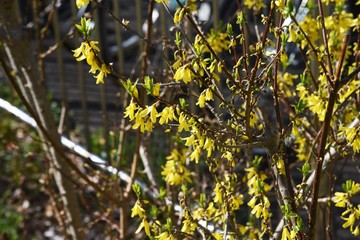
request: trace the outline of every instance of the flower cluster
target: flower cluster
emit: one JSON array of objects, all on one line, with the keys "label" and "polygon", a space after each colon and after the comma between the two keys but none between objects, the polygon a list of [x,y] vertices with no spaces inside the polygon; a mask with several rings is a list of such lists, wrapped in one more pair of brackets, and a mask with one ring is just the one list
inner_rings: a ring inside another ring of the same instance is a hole
[{"label": "flower cluster", "polygon": [[344,192],[336,192],[333,200],[335,204],[336,207],[345,208],[345,211],[342,213],[341,218],[346,222],[341,227],[346,228],[350,227],[350,230],[353,235],[358,236],[360,233],[360,222],[359,224],[360,216],[360,203],[356,206],[350,201],[352,197],[360,191],[360,184],[355,182],[351,180],[347,180],[345,184],[343,184],[343,188]]},{"label": "flower cluster", "polygon": [[91,67],[89,72],[93,74],[96,79],[96,84],[104,83],[104,79],[110,72],[110,71],[107,65],[101,62],[99,55],[100,50],[98,46],[98,41],[92,41],[88,40],[90,34],[93,28],[92,24],[89,18],[88,20],[82,17],[80,25],[76,24],[77,29],[82,33],[85,39],[77,49],[73,50],[74,54],[73,55],[77,61],[81,61],[86,59],[87,64]]},{"label": "flower cluster", "polygon": [[159,115],[156,108],[156,104],[154,104],[150,106],[140,107],[137,103],[132,100],[124,112],[125,114],[124,116],[129,118],[131,121],[134,120],[134,123],[132,127],[134,129],[140,129],[141,132],[147,131],[150,132],[152,131],[154,127],[153,124],[156,123],[157,119]]},{"label": "flower cluster", "polygon": [[139,216],[142,220],[138,228],[135,233],[138,233],[144,228],[146,235],[151,236],[150,229],[150,225],[147,219],[146,213],[143,207],[142,206],[144,202],[142,202],[139,200],[137,200],[131,211],[132,212],[131,217]]},{"label": "flower cluster", "polygon": [[[325,156],[315,156],[317,151],[311,151],[325,142],[325,152],[330,148],[345,149],[355,153],[360,152],[360,124],[348,125],[358,117],[357,107],[360,80],[346,79],[345,64],[351,73],[358,66],[348,62],[351,50],[359,51],[357,45],[342,49],[342,36],[351,29],[356,31],[360,18],[346,13],[344,0],[322,0],[326,5],[334,4],[334,14],[330,16],[315,16],[311,1],[305,7],[304,16],[295,17],[292,1],[276,0],[269,7],[276,10],[284,19],[289,17],[292,21],[285,21],[287,25],[280,24],[276,27],[272,17],[263,15],[260,29],[266,29],[263,36],[257,33],[258,43],[250,36],[245,12],[239,12],[235,21],[241,31],[233,31],[232,23],[227,24],[226,29],[204,32],[190,12],[195,9],[195,0],[182,1],[181,8],[176,1],[155,0],[159,3],[174,4],[175,41],[168,49],[174,53],[173,62],[165,73],[165,78],[142,76],[135,80],[122,81],[123,86],[130,96],[130,100],[123,114],[141,138],[143,131],[149,137],[157,126],[171,138],[170,150],[159,173],[166,185],[158,196],[160,200],[152,205],[140,197],[140,191],[134,187],[137,199],[132,209],[131,217],[138,217],[141,221],[136,233],[143,231],[151,239],[169,240],[203,234],[205,238],[225,239],[260,238],[273,235],[271,206],[269,198],[271,187],[268,172],[291,185],[291,172],[300,161],[303,182],[297,185],[293,207],[280,191],[277,195],[285,223],[281,233],[281,240],[296,239],[302,230],[302,220],[296,211],[306,209],[303,205],[305,201],[296,201],[304,198],[308,177],[313,170],[313,161]],[[77,27],[85,39],[73,54],[77,61],[86,60],[98,83],[102,83],[111,70],[100,58],[98,42],[89,40],[92,27],[90,20],[83,18]],[[351,197],[360,190],[360,185],[349,181],[343,191],[335,193],[334,201],[337,207],[345,208],[342,218],[345,222],[342,227],[347,228],[355,235],[359,235],[360,206],[351,205]],[[272,165],[266,172],[259,170],[260,156],[252,157],[254,147],[267,148]],[[265,111],[257,109],[266,94],[272,94],[273,100],[267,103],[276,110],[267,120]],[[277,118],[280,133],[271,139],[266,132],[267,121]],[[297,164],[289,164],[284,148],[286,140],[296,150]],[[238,4],[258,12],[266,6],[264,2],[246,0]],[[246,208],[250,214],[245,219],[246,225],[239,224],[235,216],[240,208]],[[290,73],[289,67],[299,61],[303,61],[305,69],[301,75]],[[288,43],[298,45],[302,60],[289,53]],[[191,166],[198,168],[206,166],[206,174],[197,176],[192,171]],[[76,0],[77,8],[89,4],[91,0]],[[173,214],[177,198],[182,214]],[[194,35],[183,30],[184,25],[195,28]],[[272,139],[277,139],[276,149],[271,151]],[[327,123],[330,129],[328,136],[323,132]],[[209,189],[211,194],[200,193],[201,188]],[[202,232],[203,228],[211,225],[214,229]],[[341,55],[345,63],[341,69],[339,62]],[[291,135],[288,139],[288,130],[292,127]],[[211,183],[199,184],[211,179]],[[145,211],[151,206],[151,214]],[[193,201],[188,200],[189,196],[194,197]],[[229,53],[230,57],[222,57]]]},{"label": "flower cluster", "polygon": [[345,134],[346,138],[346,139],[348,142],[352,147],[355,153],[356,152],[360,152],[360,125],[359,125],[355,127],[348,127],[340,126],[339,131],[339,135],[341,135]]},{"label": "flower cluster", "polygon": [[162,176],[164,176],[165,181],[171,185],[179,185],[183,183],[190,182],[191,182],[191,178],[190,177],[191,173],[185,164],[187,155],[187,150],[185,149],[181,152],[180,152],[176,149],[174,149],[171,153],[166,159],[167,160],[165,166],[162,167],[163,171],[161,173]]},{"label": "flower cluster", "polygon": [[[79,48],[73,50],[74,54],[73,54],[77,61],[81,61],[85,59],[87,63],[91,68],[89,72],[94,74],[94,76],[96,79],[96,84],[103,83],[104,83],[104,77],[106,77],[110,72],[110,71],[107,66],[103,63],[99,63],[97,56],[100,50],[99,49],[97,45],[99,43],[96,41],[90,41],[88,42],[82,42]],[[98,72],[96,76],[95,74]]]},{"label": "flower cluster", "polygon": [[246,204],[252,209],[251,213],[255,215],[256,218],[261,218],[265,221],[269,220],[270,214],[270,202],[268,198],[265,194],[272,188],[265,181],[268,177],[263,173],[258,173],[255,167],[252,167],[245,169],[247,173],[247,185],[249,189],[248,192],[250,196],[252,196],[251,200]]}]

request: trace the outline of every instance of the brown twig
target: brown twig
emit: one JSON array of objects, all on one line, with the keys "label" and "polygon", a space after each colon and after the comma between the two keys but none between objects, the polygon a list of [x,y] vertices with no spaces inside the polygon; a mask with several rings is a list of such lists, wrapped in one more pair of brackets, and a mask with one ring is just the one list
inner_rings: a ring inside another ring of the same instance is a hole
[{"label": "brown twig", "polygon": [[311,201],[309,221],[309,240],[315,239],[316,234],[316,228],[317,206],[320,182],[320,180],[322,173],[322,167],[326,151],[327,139],[330,127],[331,120],[333,115],[333,111],[337,97],[338,92],[340,84],[339,78],[342,66],[344,60],[349,36],[347,34],[343,42],[341,55],[339,61],[337,72],[332,89],[330,89],[330,94],[328,99],[328,103],[323,124],[321,130],[320,140],[317,155],[317,159],[315,165],[315,175],[313,184],[313,188],[311,194]]},{"label": "brown twig", "polygon": [[[281,176],[281,173],[279,177],[283,179],[280,183],[285,184],[288,190],[289,198],[283,200],[290,202],[292,212],[298,215],[298,213],[295,201],[295,195],[291,177],[290,172],[290,167],[287,159],[284,152],[285,144],[283,137],[283,132],[282,117],[280,107],[279,94],[279,88],[277,78],[278,80],[278,61],[274,62],[273,86],[273,92],[274,96],[273,99],[276,116],[277,121],[277,125],[280,142],[279,153],[284,163],[285,176]],[[280,53],[282,51],[281,44],[281,34],[279,31],[276,41],[276,53]],[[294,228],[296,225],[296,220],[293,216],[290,221]],[[279,27],[281,27],[283,23],[283,15],[280,15],[279,23]],[[303,236],[300,231],[297,235],[299,239],[303,239]],[[283,198],[286,196],[278,196]],[[286,0],[285,3],[286,5]]]},{"label": "brown twig", "polygon": [[332,66],[330,53],[329,48],[327,35],[326,30],[326,26],[325,26],[323,9],[322,2],[323,1],[319,0],[317,2],[320,16],[321,30],[322,31],[323,43],[325,47],[327,61],[328,69],[329,67],[328,72],[331,80],[334,81],[333,70]]},{"label": "brown twig", "polygon": [[[309,37],[303,29],[299,24],[293,15],[290,15],[291,20],[294,22],[301,32],[306,40],[315,56],[315,57],[320,65],[324,72],[324,73],[328,73],[328,70],[325,65],[320,59],[319,61],[318,52],[318,51],[313,44]],[[327,80],[332,86],[332,81],[328,75],[329,74],[325,74]]]}]

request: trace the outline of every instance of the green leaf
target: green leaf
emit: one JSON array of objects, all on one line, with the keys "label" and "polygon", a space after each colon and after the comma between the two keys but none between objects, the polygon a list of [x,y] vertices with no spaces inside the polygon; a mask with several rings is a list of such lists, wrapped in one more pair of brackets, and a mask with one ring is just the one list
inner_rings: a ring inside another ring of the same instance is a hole
[{"label": "green leaf", "polygon": [[303,228],[303,221],[301,217],[299,215],[296,220],[296,227],[297,227],[299,231]]},{"label": "green leaf", "polygon": [[303,176],[305,177],[309,174],[311,169],[310,166],[309,162],[305,162],[302,167],[301,170]]},{"label": "green leaf", "polygon": [[227,25],[227,31],[226,31],[228,35],[232,35],[233,33],[232,25],[233,24],[229,23]]},{"label": "green leaf", "polygon": [[149,216],[150,218],[155,217],[157,216],[159,212],[158,208],[154,205],[151,205],[151,208]]},{"label": "green leaf", "polygon": [[186,109],[188,106],[188,104],[187,104],[185,99],[184,98],[180,98],[179,100],[181,109]]},{"label": "green leaf", "polygon": [[160,189],[159,195],[156,197],[160,199],[165,199],[167,192],[166,188],[162,187]]},{"label": "green leaf", "polygon": [[75,26],[82,35],[84,35],[85,31],[81,25],[77,24],[75,24]]},{"label": "green leaf", "polygon": [[237,16],[237,19],[236,23],[240,25],[241,25],[245,23],[246,23],[244,16],[244,13],[241,11],[240,11]]},{"label": "green leaf", "polygon": [[262,192],[263,191],[264,183],[259,179],[257,179],[257,186],[259,191]]},{"label": "green leaf", "polygon": [[128,80],[126,82],[122,82],[122,84],[125,89],[130,95],[131,96],[137,98],[137,96],[138,98],[137,93],[138,95],[136,87],[137,85],[138,80],[133,84],[130,79],[126,79]]},{"label": "green leaf", "polygon": [[292,212],[291,206],[288,204],[284,204],[286,205],[281,206],[281,210],[284,214],[284,218],[287,219],[292,218],[297,216],[296,213]]},{"label": "green leaf", "polygon": [[181,186],[181,191],[185,194],[187,194],[188,190],[187,186],[184,184]]},{"label": "green leaf", "polygon": [[342,185],[343,190],[346,192],[351,194],[352,190],[352,187],[354,183],[353,180],[349,179],[351,180],[348,180],[344,183]]},{"label": "green leaf", "polygon": [[151,94],[153,91],[154,84],[153,83],[153,78],[152,80],[149,76],[145,76],[144,81],[145,86],[144,84],[144,86],[146,90],[147,94]]},{"label": "green leaf", "polygon": [[182,32],[178,31],[176,33],[175,45],[176,43],[177,47],[180,47],[181,41],[181,33]]},{"label": "green leaf", "polygon": [[287,3],[287,4],[283,12],[284,17],[288,17],[288,16],[293,14],[293,10],[294,10],[293,4],[291,0],[288,0]]},{"label": "green leaf", "polygon": [[301,99],[300,99],[296,105],[294,105],[296,114],[298,114],[302,112],[306,107],[307,106],[307,102]]},{"label": "green leaf", "polygon": [[311,82],[311,78],[310,80],[309,76],[306,71],[304,73],[300,75],[301,85],[304,86],[309,86]]},{"label": "green leaf", "polygon": [[91,34],[94,27],[94,23],[90,20],[92,19],[87,19],[84,17],[82,17],[80,21],[80,24],[75,24],[75,26],[82,35],[86,38],[90,37]]},{"label": "green leaf", "polygon": [[289,38],[289,34],[286,32],[282,32],[281,37],[281,42],[282,46],[285,46]]},{"label": "green leaf", "polygon": [[206,200],[206,195],[203,193],[200,194],[199,203],[201,207],[204,207],[205,206]]},{"label": "green leaf", "polygon": [[165,229],[169,231],[171,231],[172,227],[172,223],[171,218],[167,218],[166,220]]},{"label": "green leaf", "polygon": [[139,197],[140,199],[141,192],[141,188],[139,184],[140,183],[135,182],[132,186],[132,188],[138,199]]}]

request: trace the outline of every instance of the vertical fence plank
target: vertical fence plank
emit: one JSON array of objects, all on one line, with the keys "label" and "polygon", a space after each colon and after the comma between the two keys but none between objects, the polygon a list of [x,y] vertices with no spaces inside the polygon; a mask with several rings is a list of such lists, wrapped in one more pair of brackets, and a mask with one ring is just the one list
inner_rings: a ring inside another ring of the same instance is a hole
[{"label": "vertical fence plank", "polygon": [[[89,115],[87,101],[86,84],[84,74],[84,70],[83,63],[81,62],[77,62],[77,70],[79,85],[80,96],[81,106],[83,125],[85,144],[88,150],[92,150],[91,138],[90,134],[89,121]],[[75,24],[78,21],[77,16],[77,10],[75,5],[75,1],[72,1],[71,6],[72,17]],[[80,43],[78,39],[79,39],[79,33],[75,30],[74,37],[74,41],[77,47]]]},{"label": "vertical fence plank", "polygon": [[213,27],[215,31],[219,30],[219,1],[217,0],[213,0],[212,3],[212,15]]},{"label": "vertical fence plank", "polygon": [[[116,157],[113,164],[115,167],[116,165],[119,171],[121,167],[121,158],[124,149],[125,129],[125,125],[126,121],[122,114],[120,114],[121,120],[120,119],[120,124],[118,136],[118,143]],[[124,53],[122,45],[123,41],[122,42],[122,37],[120,29],[122,29],[118,26],[115,26],[116,41],[117,49],[117,53],[118,63],[117,61],[118,70],[120,74],[124,74],[125,67],[124,66]],[[120,90],[119,89],[120,93],[119,101],[123,110],[126,108],[127,104],[128,97],[128,93],[122,88]],[[120,19],[120,15],[119,0],[113,0],[114,11],[114,15],[118,18]],[[120,225],[121,227],[125,224],[121,223]]]},{"label": "vertical fence plank", "polygon": [[[168,24],[166,21],[167,18],[169,18],[169,16],[165,10],[164,6],[161,6],[160,9],[160,22],[162,37],[163,44],[165,44],[165,46],[163,49],[163,54],[166,60],[167,59],[169,58],[169,51],[167,47],[166,48],[166,44],[168,44],[169,36],[168,37],[169,28]],[[168,65],[166,61],[163,61],[163,70],[168,69]]]},{"label": "vertical fence plank", "polygon": [[[121,30],[120,26],[115,26],[115,30],[117,49],[118,69],[121,74],[125,73],[124,72],[124,60],[122,44],[123,41],[122,40]],[[114,8],[114,15],[118,18],[120,19],[120,15],[119,0],[112,0]]]},{"label": "vertical fence plank", "polygon": [[61,97],[62,109],[65,110],[65,114],[63,118],[60,123],[59,127],[61,127],[60,132],[62,132],[63,128],[64,128],[63,123],[68,123],[68,121],[66,121],[67,117],[68,105],[68,99],[67,88],[64,73],[65,72],[64,65],[64,60],[62,51],[63,51],[61,44],[60,45],[61,39],[59,27],[59,22],[57,10],[55,6],[55,4],[53,4],[54,9],[51,11],[54,11],[51,25],[52,24],[54,32],[55,38],[55,44],[59,44],[59,45],[56,50],[57,66],[57,71],[60,82],[61,93]]},{"label": "vertical fence plank", "polygon": [[[106,88],[104,84],[99,84],[98,86],[100,95],[101,109],[101,114],[103,122],[103,137],[105,141],[105,148],[104,150],[106,154],[106,157],[109,161],[110,146],[109,139],[109,124],[108,120],[109,120],[107,108],[107,103]],[[106,35],[106,24],[104,11],[100,8],[97,8],[94,16],[95,24],[95,37],[99,42],[100,47],[101,45],[102,51],[99,52],[101,56],[104,60],[104,57],[107,58],[106,51],[106,43],[105,39]]]},{"label": "vertical fence plank", "polygon": [[[136,27],[137,31],[141,36],[143,35],[142,30],[142,7],[141,0],[135,0],[135,9],[136,23]],[[143,49],[143,41],[139,41],[139,52],[142,53]]]}]

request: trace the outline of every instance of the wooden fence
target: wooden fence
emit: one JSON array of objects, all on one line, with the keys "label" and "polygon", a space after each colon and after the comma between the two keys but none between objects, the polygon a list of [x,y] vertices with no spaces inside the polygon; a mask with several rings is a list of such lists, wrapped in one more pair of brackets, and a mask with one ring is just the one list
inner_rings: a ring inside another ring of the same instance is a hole
[{"label": "wooden fence", "polygon": [[[19,16],[21,16],[26,30],[33,40],[33,47],[38,53],[43,55],[43,62],[39,63],[43,71],[43,80],[46,85],[59,119],[60,124],[64,124],[62,129],[65,133],[76,132],[80,140],[90,151],[94,150],[92,145],[95,132],[97,137],[102,137],[105,142],[102,152],[106,154],[109,150],[109,131],[118,129],[121,118],[123,99],[124,94],[118,85],[107,79],[105,84],[96,85],[95,80],[89,72],[89,66],[82,62],[77,62],[70,51],[80,46],[81,37],[74,28],[74,24],[79,23],[80,17],[91,13],[95,26],[92,38],[99,42],[102,58],[108,63],[112,63],[113,67],[125,78],[130,76],[135,79],[140,66],[140,59],[144,42],[133,32],[127,31],[108,14],[108,10],[120,20],[124,19],[129,21],[129,26],[139,35],[143,37],[148,1],[142,0],[104,0],[100,2],[105,8],[100,7],[93,3],[85,9],[77,10],[74,0],[65,0],[60,2],[47,0],[30,1],[22,0],[16,0],[19,7]],[[172,21],[167,14],[164,7],[156,3],[156,13],[153,14],[153,18],[158,17],[152,31],[153,38],[152,63],[149,69],[149,73],[153,73],[167,66],[162,60],[160,52],[162,41],[168,41]],[[214,27],[218,27],[218,0],[212,1]],[[42,33],[43,29],[47,29],[46,34]],[[37,15],[42,18],[33,18]]]}]

